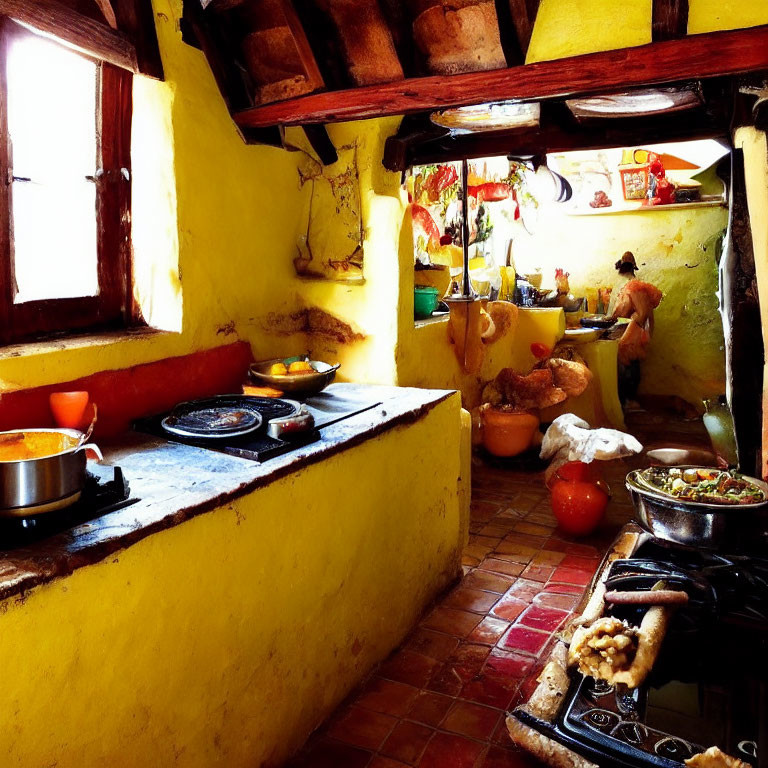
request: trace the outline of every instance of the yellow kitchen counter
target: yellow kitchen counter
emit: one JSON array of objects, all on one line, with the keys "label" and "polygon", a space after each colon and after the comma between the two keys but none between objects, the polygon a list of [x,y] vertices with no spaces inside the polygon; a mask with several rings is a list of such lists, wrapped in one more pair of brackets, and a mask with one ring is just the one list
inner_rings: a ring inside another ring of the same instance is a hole
[{"label": "yellow kitchen counter", "polygon": [[458,576],[468,520],[469,440],[457,393],[372,386],[382,405],[324,429],[320,441],[262,464],[133,434],[106,456],[123,469],[139,502],[42,543],[0,555],[0,657],[3,667],[0,746],[3,768],[80,768],[169,766],[195,768],[279,766],[365,675],[399,643],[430,602]]}]

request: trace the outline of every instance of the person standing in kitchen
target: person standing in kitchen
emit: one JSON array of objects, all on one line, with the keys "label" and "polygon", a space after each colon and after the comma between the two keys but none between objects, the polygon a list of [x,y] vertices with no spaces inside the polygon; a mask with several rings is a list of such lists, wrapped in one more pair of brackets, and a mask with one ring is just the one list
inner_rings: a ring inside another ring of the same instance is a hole
[{"label": "person standing in kitchen", "polygon": [[625,325],[618,347],[618,386],[620,402],[624,405],[631,401],[636,401],[641,374],[640,361],[645,358],[648,345],[653,331],[654,321],[653,312],[658,306],[663,296],[661,291],[655,286],[635,278],[635,273],[638,269],[633,253],[627,250],[615,265],[620,281],[613,289],[607,315],[614,320],[621,318],[629,318],[629,323]]}]

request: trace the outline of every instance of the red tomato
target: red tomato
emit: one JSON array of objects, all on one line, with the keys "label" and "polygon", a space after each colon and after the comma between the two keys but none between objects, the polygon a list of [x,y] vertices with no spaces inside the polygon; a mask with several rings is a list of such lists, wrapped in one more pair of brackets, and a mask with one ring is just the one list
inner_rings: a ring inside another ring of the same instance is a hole
[{"label": "red tomato", "polygon": [[554,483],[551,492],[551,503],[553,512],[561,529],[567,533],[575,535],[585,535],[593,531],[602,519],[609,500],[608,495],[593,482],[577,480],[572,481],[560,480]]},{"label": "red tomato", "polygon": [[551,349],[543,343],[537,342],[533,342],[530,346],[530,350],[533,355],[539,360],[547,358],[551,355]]}]

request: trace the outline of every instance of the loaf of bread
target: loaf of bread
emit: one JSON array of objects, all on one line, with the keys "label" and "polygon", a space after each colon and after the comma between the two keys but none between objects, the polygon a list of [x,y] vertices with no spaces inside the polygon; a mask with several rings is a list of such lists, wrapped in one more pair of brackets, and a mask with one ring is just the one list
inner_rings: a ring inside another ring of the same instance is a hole
[{"label": "loaf of bread", "polygon": [[319,0],[318,5],[330,16],[337,33],[347,69],[354,85],[367,85],[403,79],[403,70],[395,49],[390,30],[384,18],[377,0]]},{"label": "loaf of bread", "polygon": [[501,44],[498,21],[493,0],[445,0],[426,8],[413,21],[414,40],[426,59],[428,70],[434,74],[450,74],[497,69],[507,67]]}]

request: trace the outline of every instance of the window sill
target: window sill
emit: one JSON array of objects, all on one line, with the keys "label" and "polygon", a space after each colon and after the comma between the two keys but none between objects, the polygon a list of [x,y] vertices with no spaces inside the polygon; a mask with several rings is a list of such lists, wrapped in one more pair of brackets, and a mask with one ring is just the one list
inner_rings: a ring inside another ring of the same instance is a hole
[{"label": "window sill", "polygon": [[55,352],[70,351],[101,347],[123,342],[165,336],[170,337],[179,336],[179,333],[144,327],[125,329],[53,338],[36,341],[26,342],[0,347],[0,361],[21,357],[36,355],[43,355]]}]

